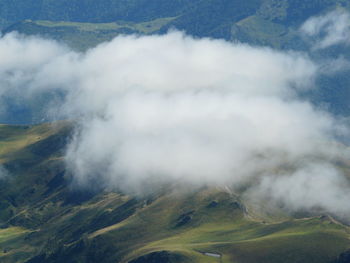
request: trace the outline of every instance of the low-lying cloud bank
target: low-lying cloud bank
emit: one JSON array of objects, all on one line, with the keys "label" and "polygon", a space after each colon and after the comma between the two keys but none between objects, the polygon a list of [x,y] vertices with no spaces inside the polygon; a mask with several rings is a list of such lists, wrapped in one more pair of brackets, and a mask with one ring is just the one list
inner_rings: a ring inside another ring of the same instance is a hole
[{"label": "low-lying cloud bank", "polygon": [[349,157],[349,150],[337,139],[348,136],[348,128],[344,123],[325,111],[316,108],[308,101],[299,97],[298,93],[313,87],[313,80],[321,71],[304,53],[286,52],[210,39],[196,39],[179,32],[172,32],[161,36],[120,36],[83,54],[74,52],[52,41],[10,34],[0,38],[0,97],[19,96],[30,99],[43,93],[51,91],[61,94],[62,102],[50,104],[49,113],[77,119],[79,123],[74,137],[68,147],[66,157],[67,169],[73,174],[77,184],[83,185],[96,184],[119,188],[129,193],[143,193],[149,190],[145,185],[152,183],[158,185],[169,182],[179,182],[196,185],[228,185],[238,189],[244,184],[246,190],[244,195],[255,200],[268,200],[291,211],[316,209],[342,215],[350,215],[350,188],[347,177],[337,163]]}]

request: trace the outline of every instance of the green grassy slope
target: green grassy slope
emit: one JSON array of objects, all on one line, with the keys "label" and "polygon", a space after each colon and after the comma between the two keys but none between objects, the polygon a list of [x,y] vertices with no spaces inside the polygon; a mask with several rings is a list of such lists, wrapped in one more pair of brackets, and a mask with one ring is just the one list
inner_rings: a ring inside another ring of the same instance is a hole
[{"label": "green grassy slope", "polygon": [[[64,146],[71,132],[71,123],[61,122],[53,125],[49,124],[34,126],[0,126],[0,162],[9,172],[8,178],[2,179],[0,186],[0,262],[130,262],[134,263],[157,262],[294,262],[322,262],[329,263],[336,259],[338,255],[350,247],[349,228],[327,217],[316,217],[301,219],[272,220],[268,223],[253,218],[246,214],[246,209],[237,197],[220,188],[205,187],[191,191],[185,190],[179,185],[168,185],[149,196],[129,196],[114,191],[100,190],[91,191],[72,188],[70,175],[65,172],[62,158]],[[221,258],[205,255],[212,252]]]}]

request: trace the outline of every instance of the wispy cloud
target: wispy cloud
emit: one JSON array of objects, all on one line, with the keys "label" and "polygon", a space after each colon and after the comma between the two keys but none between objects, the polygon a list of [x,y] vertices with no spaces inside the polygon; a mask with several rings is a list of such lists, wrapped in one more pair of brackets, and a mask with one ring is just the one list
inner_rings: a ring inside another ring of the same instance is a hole
[{"label": "wispy cloud", "polygon": [[341,10],[335,10],[324,15],[318,16],[313,17],[307,20],[301,27],[301,32],[311,39],[310,40],[313,44],[314,49],[323,49],[335,45],[341,44],[350,45],[350,16],[348,12]]},{"label": "wispy cloud", "polygon": [[1,165],[0,166],[0,180],[2,179],[6,179],[4,178],[8,177],[9,174],[7,170]]}]

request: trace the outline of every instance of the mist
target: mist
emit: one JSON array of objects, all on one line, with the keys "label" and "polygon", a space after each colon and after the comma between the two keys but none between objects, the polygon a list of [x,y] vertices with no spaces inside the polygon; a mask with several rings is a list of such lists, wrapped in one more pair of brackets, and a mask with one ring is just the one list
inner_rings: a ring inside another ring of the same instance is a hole
[{"label": "mist", "polygon": [[8,171],[1,165],[0,166],[0,180],[7,178],[9,175]]},{"label": "mist", "polygon": [[66,150],[65,160],[68,172],[73,175],[75,185],[88,188],[92,184],[117,189],[130,194],[144,194],[164,184],[177,182],[195,186],[227,186],[239,190],[243,184],[246,190],[241,194],[248,200],[263,200],[292,212],[303,210],[314,210],[345,216],[350,214],[348,177],[340,163],[345,164],[349,157],[349,151],[339,138],[348,138],[349,130],[346,122],[310,102],[299,94],[315,87],[314,80],[323,71],[322,66],[312,61],[306,53],[291,51],[278,51],[264,47],[257,47],[207,38],[197,39],[180,32],[174,31],[164,35],[142,36],[119,36],[110,42],[104,43],[83,53],[74,52],[60,43],[35,37],[26,37],[13,33],[3,36],[0,40],[0,100],[18,96],[29,101],[44,93],[50,92],[62,94],[59,102],[49,101],[45,110],[50,119],[68,118],[76,120],[76,131]]}]

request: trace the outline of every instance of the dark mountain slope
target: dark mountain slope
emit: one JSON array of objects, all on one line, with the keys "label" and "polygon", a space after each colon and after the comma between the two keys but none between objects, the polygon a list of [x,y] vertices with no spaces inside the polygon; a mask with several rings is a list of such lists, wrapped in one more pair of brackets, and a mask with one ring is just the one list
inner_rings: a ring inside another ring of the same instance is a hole
[{"label": "dark mountain slope", "polygon": [[224,189],[206,187],[190,191],[182,189],[181,185],[174,186],[168,185],[149,196],[130,196],[111,190],[103,189],[92,191],[74,187],[71,176],[66,172],[62,155],[72,127],[70,123],[63,122],[52,125],[47,124],[36,126],[0,126],[1,149],[0,159],[9,174],[1,180],[0,203],[0,262],[160,262],[251,262],[331,262],[350,247],[348,227],[339,223],[328,217],[315,217],[300,219],[273,217],[267,223],[249,215],[238,197],[229,193]]}]

